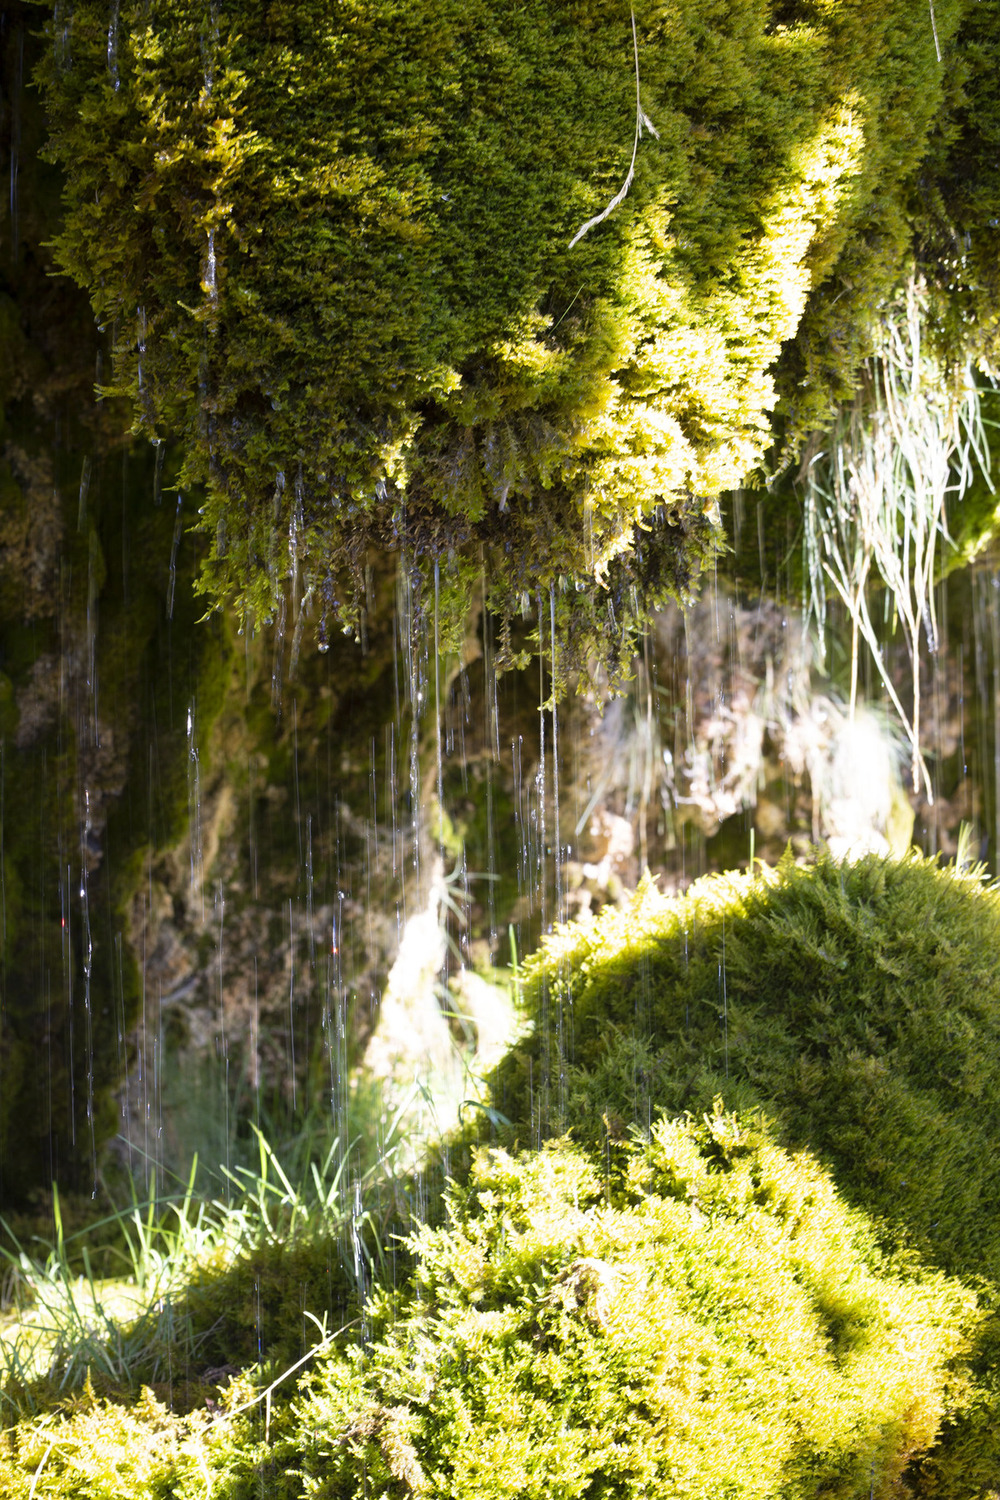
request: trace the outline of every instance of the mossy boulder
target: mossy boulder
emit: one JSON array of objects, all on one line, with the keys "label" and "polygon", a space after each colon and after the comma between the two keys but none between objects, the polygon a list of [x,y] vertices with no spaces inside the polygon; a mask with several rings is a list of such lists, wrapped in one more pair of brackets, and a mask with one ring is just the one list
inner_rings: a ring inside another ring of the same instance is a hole
[{"label": "mossy boulder", "polygon": [[705,878],[676,900],[662,897],[648,878],[623,908],[607,908],[590,924],[564,927],[549,937],[528,967],[527,996],[536,1031],[498,1070],[493,1099],[516,1133],[535,1142],[567,1129],[613,1160],[634,1123],[646,1128],[660,1111],[702,1110],[717,1096],[734,1108],[765,1107],[787,1149],[817,1152],[845,1199],[879,1221],[882,1242],[979,1287],[991,1317],[976,1336],[974,1401],[921,1468],[919,1494],[963,1497],[986,1492],[1000,1481],[997,1309],[1000,1305],[1000,1167],[996,1148],[1000,1098],[1000,892],[980,871],[946,868],[915,853],[901,861],[870,857],[846,864],[823,854],[806,867],[787,859],[775,870]]},{"label": "mossy boulder", "polygon": [[1000,1278],[1000,1163],[992,1147],[1000,1096],[1000,888],[914,853],[901,860],[869,856],[851,864],[822,854],[808,866],[786,859],[774,870],[706,877],[678,898],[664,898],[649,877],[623,907],[606,907],[592,923],[562,927],[527,964],[527,1004],[535,1020],[534,1036],[501,1065],[493,1088],[496,1107],[536,1140],[571,1128],[595,1146],[662,1110],[703,1109],[717,1093],[736,1106],[763,1106],[781,1125],[787,1140],[822,1153],[846,1195],[868,1211],[893,1219],[918,1246],[952,1271]]}]

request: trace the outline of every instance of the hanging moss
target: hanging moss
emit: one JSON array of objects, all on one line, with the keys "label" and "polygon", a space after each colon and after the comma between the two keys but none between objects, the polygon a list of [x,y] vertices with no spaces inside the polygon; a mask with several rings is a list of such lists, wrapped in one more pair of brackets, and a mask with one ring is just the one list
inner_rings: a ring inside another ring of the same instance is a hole
[{"label": "hanging moss", "polygon": [[[369,547],[396,549],[409,559],[485,558],[490,602],[504,617],[554,587],[566,671],[595,651],[615,666],[628,657],[629,635],[651,605],[689,590],[713,534],[705,504],[758,467],[771,443],[775,361],[806,315],[801,336],[781,367],[785,441],[827,419],[831,401],[849,392],[880,300],[895,284],[925,217],[915,190],[932,128],[942,171],[956,172],[947,108],[972,112],[992,37],[956,0],[923,1],[765,6],[757,0],[639,4],[635,14],[641,109],[637,122],[633,39],[627,10],[616,4],[478,4],[267,5],[120,4],[112,14],[93,1],[54,11],[45,79],[55,156],[70,166],[58,253],[114,334],[115,389],[129,395],[139,428],[184,437],[187,475],[208,485],[206,591],[262,618],[289,576],[322,618],[357,619],[357,577]],[[571,247],[575,232],[609,202],[625,179],[637,123],[636,173],[624,202]],[[978,59],[968,100],[954,80],[964,55]],[[953,195],[954,213],[982,217],[982,201]]]}]

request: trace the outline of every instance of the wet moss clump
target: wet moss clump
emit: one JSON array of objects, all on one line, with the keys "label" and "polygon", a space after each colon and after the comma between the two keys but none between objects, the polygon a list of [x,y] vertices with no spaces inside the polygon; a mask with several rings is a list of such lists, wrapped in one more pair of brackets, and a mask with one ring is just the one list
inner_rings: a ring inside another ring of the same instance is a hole
[{"label": "wet moss clump", "polygon": [[1000,891],[979,872],[945,868],[914,853],[905,859],[840,863],[825,854],[803,868],[789,858],[775,870],[705,878],[676,900],[662,897],[648,878],[624,908],[606,908],[593,923],[559,929],[531,962],[527,993],[536,1033],[499,1068],[493,1098],[517,1135],[536,1141],[567,1129],[614,1161],[634,1123],[646,1128],[659,1111],[701,1110],[718,1096],[734,1108],[765,1108],[786,1148],[817,1152],[846,1199],[879,1220],[883,1244],[914,1255],[980,1289],[991,1315],[976,1337],[975,1400],[921,1467],[919,1494],[968,1497],[970,1473],[995,1488],[999,1477],[997,1359],[1000,1299],[1000,1159],[995,1146],[1000,1097]]},{"label": "wet moss clump", "polygon": [[609,1164],[564,1140],[535,1153],[481,1152],[466,1187],[450,1192],[446,1225],[410,1236],[415,1273],[400,1290],[379,1290],[366,1307],[364,1340],[318,1350],[312,1369],[289,1397],[246,1375],[235,1380],[213,1409],[177,1418],[147,1392],[133,1405],[99,1400],[90,1388],[59,1416],[13,1426],[0,1441],[0,1481],[12,1499],[26,1497],[43,1464],[45,1494],[130,1497],[214,1492],[236,1497],[454,1496],[456,1500],[548,1500],[554,1496],[721,1495],[746,1500],[889,1496],[912,1455],[932,1443],[943,1414],[962,1404],[961,1355],[976,1321],[974,1298],[954,1279],[888,1262],[866,1217],[846,1206],[815,1159],[779,1148],[761,1119],[713,1110],[702,1121],[658,1119],[648,1139],[629,1142]]},{"label": "wet moss clump", "polygon": [[[952,264],[957,233],[975,245],[976,267],[992,264],[992,198],[965,188],[971,164],[989,165],[991,111],[979,109],[997,47],[980,5],[938,0],[931,19],[923,0],[881,0],[877,5],[759,5],[756,0],[637,5],[634,30],[621,5],[449,3],[342,5],[120,4],[114,11],[91,1],[53,11],[44,79],[54,156],[69,167],[58,254],[114,337],[114,389],[130,397],[138,428],[184,438],[184,483],[203,482],[210,549],[203,586],[259,620],[276,611],[286,579],[317,616],[320,640],[335,622],[357,625],[365,560],[373,546],[445,573],[459,614],[486,572],[488,604],[504,619],[536,609],[560,640],[556,677],[596,655],[622,670],[632,635],[651,607],[688,592],[713,539],[712,498],[762,465],[779,399],[778,444],[789,451],[851,390],[881,303],[916,257],[948,306],[961,283],[962,311],[948,326],[959,345],[991,339],[988,277]],[[635,172],[624,200],[582,237],[628,176],[634,138]]]}]

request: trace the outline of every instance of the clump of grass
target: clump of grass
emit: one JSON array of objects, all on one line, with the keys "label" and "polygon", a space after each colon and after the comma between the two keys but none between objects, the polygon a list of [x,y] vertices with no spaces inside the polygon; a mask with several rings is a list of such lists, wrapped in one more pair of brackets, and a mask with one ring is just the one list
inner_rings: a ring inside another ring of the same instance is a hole
[{"label": "clump of grass", "polygon": [[298,1181],[293,1182],[275,1149],[258,1130],[259,1165],[221,1171],[231,1190],[227,1199],[197,1194],[197,1158],[183,1193],[158,1195],[154,1178],[150,1196],[69,1236],[64,1233],[58,1193],[53,1197],[55,1240],[24,1243],[0,1220],[7,1243],[0,1243],[0,1253],[7,1265],[8,1310],[0,1325],[0,1397],[9,1415],[36,1409],[91,1384],[95,1391],[133,1397],[144,1384],[181,1406],[203,1397],[205,1378],[268,1361],[278,1365],[315,1344],[315,1320],[348,1315],[371,1281],[371,1263],[382,1254],[379,1233],[369,1205],[376,1174],[371,1169],[345,1189],[346,1154],[335,1139],[322,1158],[309,1157]]}]

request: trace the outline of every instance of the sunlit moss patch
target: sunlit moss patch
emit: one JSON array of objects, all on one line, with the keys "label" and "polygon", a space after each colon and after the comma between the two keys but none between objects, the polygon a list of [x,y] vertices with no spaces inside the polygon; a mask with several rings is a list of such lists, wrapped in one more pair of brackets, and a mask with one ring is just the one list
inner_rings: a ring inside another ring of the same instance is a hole
[{"label": "sunlit moss patch", "polygon": [[37,1476],[39,1494],[180,1495],[379,1497],[448,1495],[461,1500],[613,1494],[628,1500],[665,1495],[797,1500],[815,1496],[888,1496],[912,1455],[932,1444],[943,1414],[962,1403],[961,1357],[976,1320],[973,1295],[941,1275],[892,1268],[865,1217],[846,1207],[814,1158],[778,1148],[762,1120],[713,1110],[700,1121],[659,1119],[648,1137],[623,1146],[612,1165],[562,1140],[537,1153],[482,1152],[465,1187],[450,1194],[447,1223],[410,1237],[416,1273],[403,1290],[376,1292],[366,1314],[366,1337],[343,1350],[321,1352],[290,1398],[240,1378],[209,1414],[175,1419],[147,1393],[130,1408],[99,1401],[88,1391],[72,1409],[7,1433],[0,1468],[6,1493],[21,1500]]}]

